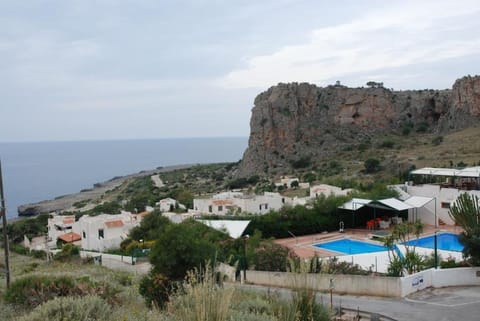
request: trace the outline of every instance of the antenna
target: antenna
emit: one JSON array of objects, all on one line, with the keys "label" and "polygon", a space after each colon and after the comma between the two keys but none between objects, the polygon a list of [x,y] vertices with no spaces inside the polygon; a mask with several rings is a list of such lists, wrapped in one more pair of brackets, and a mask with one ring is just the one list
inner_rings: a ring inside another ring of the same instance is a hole
[{"label": "antenna", "polygon": [[5,265],[6,283],[6,287],[9,288],[10,286],[10,278],[9,255],[8,237],[7,232],[7,226],[6,211],[4,194],[2,173],[1,160],[0,161],[0,213],[2,217],[2,222],[3,235],[5,258]]}]

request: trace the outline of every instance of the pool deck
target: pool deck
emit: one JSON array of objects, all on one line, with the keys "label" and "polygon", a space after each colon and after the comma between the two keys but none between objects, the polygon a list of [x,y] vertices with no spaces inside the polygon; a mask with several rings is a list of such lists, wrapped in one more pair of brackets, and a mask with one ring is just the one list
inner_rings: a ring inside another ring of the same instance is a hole
[{"label": "pool deck", "polygon": [[[345,237],[365,242],[370,242],[376,244],[380,243],[371,240],[371,236],[375,231],[364,229],[346,229],[344,233],[336,232],[321,233],[303,236],[279,239],[275,240],[275,243],[283,245],[288,248],[300,258],[307,258],[315,256],[322,257],[339,256],[339,253],[318,248],[313,246],[314,244],[326,242],[344,238]],[[451,225],[442,225],[437,227],[437,231],[442,231],[458,234],[463,231],[460,227]],[[428,236],[434,234],[435,230],[435,227],[431,225],[426,225],[421,236]],[[376,230],[379,231],[391,231],[392,228],[388,229]]]}]

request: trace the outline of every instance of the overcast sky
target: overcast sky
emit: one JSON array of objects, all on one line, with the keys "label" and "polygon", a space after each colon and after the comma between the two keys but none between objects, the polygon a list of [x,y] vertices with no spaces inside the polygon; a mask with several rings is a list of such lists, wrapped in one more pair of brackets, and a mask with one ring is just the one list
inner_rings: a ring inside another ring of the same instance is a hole
[{"label": "overcast sky", "polygon": [[386,87],[398,89],[450,88],[456,78],[469,74],[480,74],[480,1],[294,1],[284,0],[262,1],[245,1],[77,0],[0,0],[0,141],[28,141],[235,136],[248,136],[250,114],[254,99],[257,94],[280,82],[311,82],[323,87],[338,80],[347,86],[360,87],[370,80],[383,81]]}]

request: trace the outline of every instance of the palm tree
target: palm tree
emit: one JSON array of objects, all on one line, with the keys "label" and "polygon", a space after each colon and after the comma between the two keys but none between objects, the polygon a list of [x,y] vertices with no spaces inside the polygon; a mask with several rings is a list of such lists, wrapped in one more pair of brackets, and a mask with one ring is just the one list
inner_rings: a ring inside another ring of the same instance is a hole
[{"label": "palm tree", "polygon": [[464,246],[463,253],[466,258],[470,258],[471,262],[476,265],[480,265],[480,211],[479,198],[475,195],[471,195],[467,193],[462,193],[449,209],[449,214],[456,224],[462,227],[464,231],[460,235],[459,240]]}]

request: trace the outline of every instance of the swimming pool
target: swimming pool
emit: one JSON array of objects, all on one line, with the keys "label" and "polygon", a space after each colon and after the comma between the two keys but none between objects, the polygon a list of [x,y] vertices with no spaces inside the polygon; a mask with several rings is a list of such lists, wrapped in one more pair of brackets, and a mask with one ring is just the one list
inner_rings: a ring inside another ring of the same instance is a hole
[{"label": "swimming pool", "polygon": [[348,239],[341,239],[324,243],[314,244],[314,246],[318,248],[322,248],[327,250],[349,255],[354,254],[371,253],[376,252],[387,251],[388,249],[387,247],[380,245],[373,244],[354,240]]},{"label": "swimming pool", "polygon": [[[437,233],[437,247],[439,250],[454,251],[461,252],[465,246],[459,242],[458,235],[450,233]],[[434,249],[434,235],[417,239],[411,240],[405,243],[407,245],[414,245],[418,247],[421,247]]]}]

